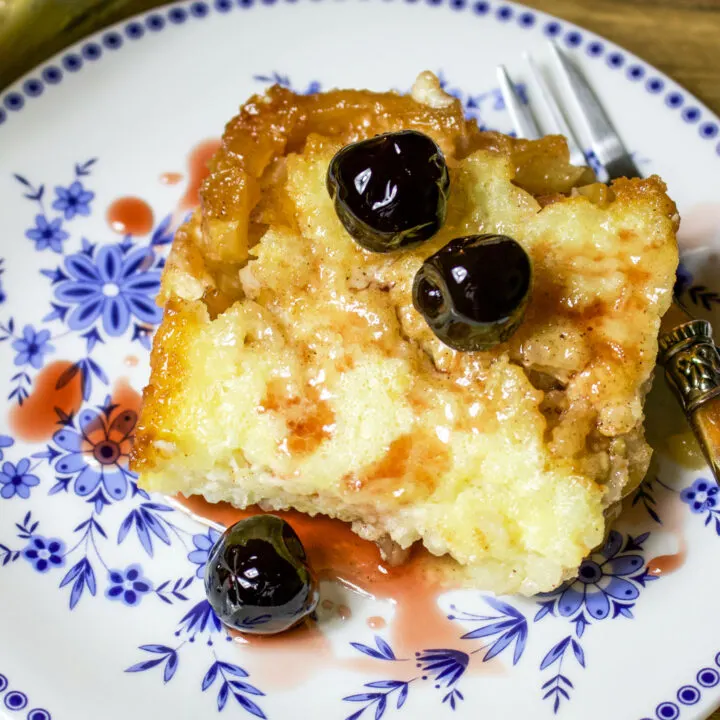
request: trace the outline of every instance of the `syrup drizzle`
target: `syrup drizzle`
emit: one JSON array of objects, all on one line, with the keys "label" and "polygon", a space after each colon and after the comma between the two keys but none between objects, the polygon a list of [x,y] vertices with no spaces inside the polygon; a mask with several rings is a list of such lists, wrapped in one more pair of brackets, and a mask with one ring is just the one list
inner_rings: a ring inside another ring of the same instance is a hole
[{"label": "syrup drizzle", "polygon": [[183,176],[181,173],[175,172],[165,172],[160,175],[159,179],[161,184],[170,186],[178,184],[182,180]]},{"label": "syrup drizzle", "polygon": [[[662,526],[652,532],[658,535],[665,534],[675,538],[676,552],[661,554],[648,560],[646,568],[649,574],[657,577],[674,573],[683,567],[687,559],[688,549],[683,527],[685,515],[682,501],[676,493],[668,493],[662,504]],[[616,524],[629,531],[633,536],[647,529],[647,512],[641,503],[632,504],[632,494],[623,501],[622,512]]]},{"label": "syrup drizzle", "polygon": [[106,215],[108,223],[113,231],[122,235],[142,236],[147,234],[152,230],[154,218],[152,209],[147,202],[137,197],[128,196],[116,199],[109,207]]},{"label": "syrup drizzle", "polygon": [[208,174],[208,163],[212,157],[219,148],[221,143],[220,139],[208,139],[198,144],[190,153],[188,157],[188,182],[185,194],[180,201],[179,206],[180,210],[186,210],[193,209],[200,205],[200,199],[199,192],[202,182]]},{"label": "syrup drizzle", "polygon": [[[382,560],[376,545],[357,536],[346,523],[320,515],[311,517],[295,511],[279,511],[272,513],[286,519],[293,527],[303,543],[312,566],[322,584],[331,580],[337,592],[348,593],[347,600],[354,593],[389,601],[394,611],[391,621],[376,616],[367,621],[370,630],[379,630],[388,624],[390,644],[398,657],[412,657],[415,652],[421,649],[455,647],[462,633],[462,628],[449,620],[437,603],[438,595],[450,589],[443,582],[438,559],[421,549],[413,548],[408,561],[401,566],[391,567]],[[283,650],[267,654],[267,672],[263,671],[266,663],[261,659],[259,669],[266,683],[287,686],[288,682],[299,683],[317,670],[317,664],[341,664],[359,670],[370,670],[373,660],[354,657],[338,657],[332,651],[330,640],[315,622],[309,621],[290,632],[270,637],[233,633],[236,643],[258,649],[260,659],[268,651]],[[256,508],[238,509],[226,503],[211,504],[197,496],[186,498],[179,495],[175,499],[193,515],[210,523],[228,526],[263,511]],[[350,610],[346,602],[326,599],[320,602],[322,625],[343,622]],[[497,672],[500,663],[472,663],[481,667],[483,672]]]},{"label": "syrup drizzle", "polygon": [[9,420],[12,431],[16,437],[28,442],[40,442],[49,439],[60,427],[59,421],[62,415],[67,416],[78,412],[82,403],[82,389],[81,374],[76,366],[68,361],[57,361],[48,365],[35,376],[31,393],[24,401],[22,405],[16,405],[10,410]]}]

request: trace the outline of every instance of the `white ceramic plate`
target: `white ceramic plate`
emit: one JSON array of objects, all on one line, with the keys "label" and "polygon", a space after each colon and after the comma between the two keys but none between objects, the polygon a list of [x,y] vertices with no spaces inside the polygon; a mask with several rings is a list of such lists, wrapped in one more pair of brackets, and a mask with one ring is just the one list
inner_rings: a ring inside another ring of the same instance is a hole
[{"label": "white ceramic plate", "polygon": [[[494,82],[494,67],[502,61],[522,80],[521,52],[528,49],[545,62],[548,36],[556,37],[580,62],[644,171],[661,173],[682,210],[687,269],[682,276],[688,302],[711,314],[719,308],[716,252],[720,238],[718,119],[684,90],[643,62],[596,36],[515,4],[463,0],[342,2],[202,0],[163,8],[95,36],[50,61],[0,96],[0,189],[1,207],[0,395],[3,399],[0,489],[0,717],[40,720],[194,719],[216,715],[269,718],[540,718],[703,718],[720,700],[720,634],[718,630],[720,498],[707,470],[684,471],[665,458],[637,496],[634,512],[620,523],[605,549],[583,565],[583,581],[545,598],[496,600],[477,590],[442,599],[456,641],[440,651],[418,643],[415,658],[395,657],[389,631],[369,629],[367,615],[392,615],[392,607],[351,597],[352,619],[324,625],[338,662],[320,664],[316,653],[271,653],[274,674],[253,650],[232,644],[207,610],[198,573],[211,541],[207,530],[168,506],[163,497],[145,497],[123,465],[135,417],[104,407],[110,394],[123,406],[131,396],[121,388],[125,379],[141,389],[147,374],[148,329],[160,319],[152,301],[184,187],[158,181],[164,171],[185,172],[186,153],[201,140],[218,135],[244,99],[274,79],[304,91],[315,87],[408,88],[420,69],[437,71],[481,124],[507,131],[510,125]],[[156,220],[149,235],[120,236],[107,225],[106,210],[118,196],[136,195],[150,203]],[[38,385],[51,384],[62,367],[77,369],[64,390],[71,395],[81,378],[84,397],[77,413],[55,426],[51,407],[37,407]],[[688,551],[682,568],[659,578],[647,574],[654,558],[684,550]],[[682,421],[667,395],[658,394],[654,410],[667,426]]]}]

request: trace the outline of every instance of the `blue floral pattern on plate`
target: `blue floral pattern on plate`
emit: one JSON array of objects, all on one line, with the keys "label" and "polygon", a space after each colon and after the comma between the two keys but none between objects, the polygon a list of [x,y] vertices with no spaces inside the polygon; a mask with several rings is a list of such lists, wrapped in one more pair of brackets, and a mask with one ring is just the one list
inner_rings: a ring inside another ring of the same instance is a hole
[{"label": "blue floral pattern on plate", "polygon": [[[98,352],[106,346],[148,348],[150,334],[162,315],[153,302],[174,224],[169,214],[158,224],[147,242],[129,236],[114,242],[90,241],[81,232],[83,222],[98,212],[94,177],[103,165],[93,157],[76,165],[64,184],[34,184],[24,175],[14,175],[23,196],[31,205],[23,241],[48,262],[42,271],[52,294],[47,315],[26,325],[10,316],[0,317],[0,336],[12,349],[15,371],[10,377],[8,402],[11,407],[22,405],[29,396],[38,372],[59,355],[64,336],[81,337],[85,350],[59,382],[67,383],[80,376],[84,402],[77,414],[58,414],[58,427],[46,445],[29,454],[6,435],[0,435],[0,510],[14,519],[0,542],[0,570],[14,566],[62,592],[71,612],[94,602],[111,603],[114,612],[139,613],[152,602],[165,609],[172,628],[163,643],[139,645],[137,663],[116,666],[130,675],[148,672],[164,683],[175,682],[180,665],[202,669],[195,679],[196,688],[219,713],[228,708],[260,718],[270,717],[271,695],[252,678],[253,666],[238,663],[231,639],[201,594],[204,562],[219,533],[214,529],[198,532],[161,499],[148,497],[127,467],[127,452],[137,419],[134,409],[115,406],[106,391],[111,381]],[[378,677],[353,690],[336,690],[343,718],[411,716],[410,699],[424,693],[437,715],[454,713],[466,703],[468,673],[478,665],[500,657],[511,667],[523,663],[537,679],[537,697],[556,715],[571,707],[576,679],[591,656],[583,634],[591,624],[631,621],[642,612],[643,592],[656,577],[647,570],[649,532],[637,536],[613,531],[604,546],[584,562],[577,579],[534,601],[488,597],[455,603],[447,617],[457,628],[457,648],[418,648],[410,657],[397,657],[388,640],[378,633],[351,641],[351,651],[377,664]],[[694,518],[700,517],[720,535],[716,484],[699,476],[681,490],[644,483],[632,500],[646,509],[648,523],[662,525],[658,491],[674,498]],[[84,518],[55,537],[45,516],[37,520],[32,500],[41,493],[82,507]],[[66,54],[59,66],[44,68],[41,80],[22,86],[28,100],[42,93],[43,83],[55,84],[105,51],[91,42],[76,53]],[[490,127],[503,102],[497,89],[470,95],[441,76],[443,84],[484,127]],[[657,706],[655,716],[673,718],[673,706],[692,705],[701,688],[714,687],[714,667],[699,670],[693,686],[681,686],[676,697]],[[7,709],[26,711],[28,720],[49,720],[51,714],[39,708],[27,712],[28,696],[10,687],[6,675],[0,675],[0,694]],[[503,6],[490,13],[491,3],[481,2],[467,8],[474,13],[533,28],[536,15]],[[692,302],[707,309],[719,301],[714,289],[698,284],[684,267],[677,279]],[[208,15],[210,6],[201,2],[167,11],[172,25]],[[184,572],[168,579],[157,556],[166,547],[185,560]],[[26,104],[22,94],[5,95],[4,106],[15,113]],[[124,32],[129,41],[147,34],[141,22],[132,22]],[[257,76],[258,81],[290,85],[290,78],[280,73]],[[145,22],[151,34],[163,28],[165,15],[155,14]],[[113,31],[102,44],[109,50],[128,42]],[[562,38],[564,25],[553,21],[539,30]],[[127,565],[110,559],[121,546],[135,561]],[[634,82],[645,75],[645,67],[631,65],[627,77]],[[557,630],[553,643],[536,630],[541,623]],[[565,33],[567,45],[583,46],[582,33]],[[616,68],[626,64],[623,54],[614,52],[605,59]],[[321,88],[316,80],[301,84],[307,93]],[[596,42],[591,54],[601,58],[606,50]],[[219,12],[230,9],[225,1],[216,3]],[[655,82],[647,92],[661,92]],[[0,284],[0,303],[7,300]],[[8,115],[1,109],[0,125]]]},{"label": "blue floral pattern on plate", "polygon": [[[114,406],[108,396],[100,406],[85,405],[76,416],[59,416],[59,428],[45,449],[32,457],[52,469],[56,477],[49,494],[73,494],[91,505],[87,519],[75,528],[75,543],[39,535],[39,522],[28,512],[17,526],[22,548],[0,545],[3,566],[23,558],[35,572],[51,575],[69,565],[56,582],[68,591],[71,611],[85,597],[98,597],[98,584],[104,584],[103,597],[133,610],[153,597],[170,606],[190,602],[189,589],[201,590],[204,565],[219,532],[189,533],[172,520],[173,508],[153,500],[137,487],[135,475],[127,469],[128,454],[138,415],[131,409]],[[541,676],[538,691],[557,714],[562,704],[571,700],[570,664],[581,670],[587,665],[581,639],[589,624],[620,617],[633,619],[633,609],[647,583],[657,578],[648,574],[642,548],[650,534],[634,538],[612,530],[603,548],[583,562],[577,579],[537,600],[538,608],[532,619],[512,604],[498,598],[484,597],[491,614],[479,614],[452,606],[448,621],[472,626],[467,632],[458,631],[458,642],[484,642],[476,648],[421,648],[414,653],[414,676],[365,682],[362,691],[343,697],[345,703],[358,706],[346,719],[356,720],[367,712],[379,720],[387,713],[401,711],[414,688],[429,684],[440,693],[438,706],[452,713],[465,701],[461,683],[471,664],[507,655],[514,665],[524,661],[533,644],[533,627],[540,622],[570,622],[571,632],[543,652],[536,662]],[[53,303],[43,323],[59,322],[86,340],[87,356],[71,366],[71,375],[81,374],[86,402],[93,392],[92,381],[109,384],[104,369],[91,357],[98,344],[126,336],[134,323],[132,341],[145,340],[137,335],[137,328],[157,325],[162,315],[152,299],[158,290],[163,259],[154,249],[167,244],[170,229],[167,217],[144,247],[129,237],[121,242],[99,245],[83,240],[81,250],[65,255],[61,266],[43,271],[52,284]],[[205,647],[212,648],[211,662],[201,682],[201,692],[216,688],[216,708],[223,711],[231,695],[240,709],[259,718],[267,717],[259,702],[265,693],[247,680],[250,672],[218,655],[216,639],[231,639],[206,601],[201,599],[180,615],[175,633],[179,644],[143,644],[139,649],[150,656],[126,669],[130,674],[160,669],[165,684],[173,680],[182,656],[200,635],[206,638]],[[122,545],[133,532],[146,556],[152,559],[157,544],[182,543],[193,572],[187,576],[154,583],[139,562],[120,569],[107,566],[102,547],[112,540],[100,519],[105,507],[129,501],[132,505],[117,529],[115,542]],[[94,193],[76,179],[67,189],[57,188],[52,208],[64,214],[50,222],[35,216],[35,228],[27,231],[39,252],[47,248],[63,254],[63,223],[90,214]],[[11,339],[16,365],[38,371],[55,351],[51,330],[26,325],[18,334],[11,318],[4,326],[5,338]],[[0,499],[27,499],[40,481],[29,458],[3,462]],[[715,513],[717,486],[702,478],[679,494],[694,513]],[[409,658],[398,658],[387,641],[377,634],[371,643],[351,642],[356,651],[386,665],[403,665]],[[481,123],[484,103],[501,104],[497,91],[469,96],[441,81]],[[42,203],[44,186],[35,187],[23,179],[31,201]],[[76,166],[76,176],[87,178],[96,167],[96,160]],[[269,77],[283,85],[290,84],[286,77],[276,73]],[[12,438],[2,438],[0,451],[12,447]],[[44,246],[37,232],[54,233]],[[311,82],[307,91],[317,90],[320,84]],[[23,393],[9,397],[21,403]]]}]

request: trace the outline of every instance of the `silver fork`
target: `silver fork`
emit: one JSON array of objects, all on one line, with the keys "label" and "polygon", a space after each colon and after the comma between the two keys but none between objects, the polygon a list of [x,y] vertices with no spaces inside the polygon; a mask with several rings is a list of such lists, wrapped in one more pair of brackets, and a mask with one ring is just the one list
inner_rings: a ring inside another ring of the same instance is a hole
[{"label": "silver fork", "polygon": [[[674,296],[673,306],[664,319],[665,330],[660,334],[658,363],[664,367],[666,380],[682,408],[718,483],[720,483],[720,396],[720,356],[712,338],[712,328],[707,321],[694,318]],[[571,99],[577,116],[583,124],[593,152],[600,166],[599,178],[611,180],[621,177],[638,178],[641,174],[590,85],[579,69],[554,42],[550,42],[550,48],[567,94]],[[583,150],[561,105],[531,57],[526,54],[525,58],[531,82],[528,98],[534,93],[545,111],[548,133],[564,135],[568,141],[571,163],[594,166]],[[505,67],[501,65],[497,70],[501,91],[517,135],[529,139],[537,139],[543,135],[530,105],[523,102]]]}]

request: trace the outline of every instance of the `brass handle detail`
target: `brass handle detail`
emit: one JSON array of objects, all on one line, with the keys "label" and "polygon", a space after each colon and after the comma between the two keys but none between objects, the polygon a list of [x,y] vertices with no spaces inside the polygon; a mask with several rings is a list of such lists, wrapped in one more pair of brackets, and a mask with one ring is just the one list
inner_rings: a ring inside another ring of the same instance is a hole
[{"label": "brass handle detail", "polygon": [[717,481],[720,482],[720,355],[714,343],[710,324],[703,320],[692,320],[674,328],[660,337],[658,361],[664,368],[666,380],[682,407]]}]

